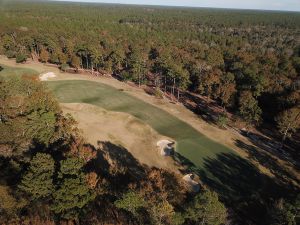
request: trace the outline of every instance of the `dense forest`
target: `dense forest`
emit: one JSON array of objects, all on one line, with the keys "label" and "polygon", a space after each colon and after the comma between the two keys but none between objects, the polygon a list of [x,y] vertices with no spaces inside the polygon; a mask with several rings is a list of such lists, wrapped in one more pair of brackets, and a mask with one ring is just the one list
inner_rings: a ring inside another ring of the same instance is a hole
[{"label": "dense forest", "polygon": [[299,122],[289,126],[291,121],[299,121],[299,96],[300,50],[299,43],[300,13],[293,13],[226,10],[131,6],[54,3],[11,3],[3,2],[0,13],[1,24],[0,29],[0,52],[21,62],[31,58],[60,65],[63,70],[70,66],[77,69],[81,68],[112,73],[124,80],[131,80],[139,84],[150,84],[179,97],[181,92],[187,90],[208,96],[218,101],[220,105],[240,115],[249,124],[257,125],[264,121],[277,123],[284,139],[292,134],[299,126]]},{"label": "dense forest", "polygon": [[81,68],[88,69],[94,72],[109,72],[124,80],[130,80],[139,84],[150,84],[179,98],[182,91],[189,91],[202,94],[214,99],[222,106],[242,117],[248,125],[257,125],[263,122],[269,122],[278,126],[283,140],[295,133],[299,127],[299,107],[300,39],[299,35],[300,23],[300,13],[253,11],[156,7],[87,4],[49,3],[9,3],[3,0],[0,11],[0,53],[12,58],[16,58],[16,62],[23,62],[28,58],[60,65],[61,69],[65,70],[71,67],[77,70]]},{"label": "dense forest", "polygon": [[[247,128],[267,124],[269,129],[284,141],[297,142],[300,125],[300,13],[166,7],[71,3],[0,1],[0,54],[15,59],[18,64],[30,59],[55,64],[62,70],[78,72],[85,70],[96,75],[108,73],[124,81],[131,81],[139,85],[149,85],[158,93],[165,93],[180,101],[184,92],[199,94],[216,101],[219,106],[245,121]],[[178,177],[170,172],[141,165],[126,150],[107,142],[95,147],[90,145],[82,138],[72,117],[63,115],[58,103],[46,87],[30,75],[19,77],[0,78],[0,224],[184,224],[244,224],[298,224],[300,199],[294,195],[287,200],[274,199],[263,207],[263,216],[246,218],[245,214],[253,205],[262,205],[262,202],[239,202],[239,209],[243,208],[243,212],[236,212],[228,202],[220,201],[218,195],[204,186],[199,194],[189,192]],[[245,193],[246,198],[251,199],[250,193]]]}]

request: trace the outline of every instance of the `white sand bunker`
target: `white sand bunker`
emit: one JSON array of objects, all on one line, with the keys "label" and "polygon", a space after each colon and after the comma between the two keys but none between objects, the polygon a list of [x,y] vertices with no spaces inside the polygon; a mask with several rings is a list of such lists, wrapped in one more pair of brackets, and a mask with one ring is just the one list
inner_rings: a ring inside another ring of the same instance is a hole
[{"label": "white sand bunker", "polygon": [[55,78],[56,76],[56,74],[52,72],[46,72],[48,73],[41,74],[39,77],[40,80],[42,81],[46,81],[50,78]]},{"label": "white sand bunker", "polygon": [[157,147],[159,147],[161,155],[164,156],[170,156],[174,151],[174,144],[176,143],[168,140],[161,140],[157,142]]},{"label": "white sand bunker", "polygon": [[195,192],[199,192],[200,188],[200,184],[194,180],[194,175],[192,174],[188,174],[186,175],[182,178],[191,190],[191,191]]}]

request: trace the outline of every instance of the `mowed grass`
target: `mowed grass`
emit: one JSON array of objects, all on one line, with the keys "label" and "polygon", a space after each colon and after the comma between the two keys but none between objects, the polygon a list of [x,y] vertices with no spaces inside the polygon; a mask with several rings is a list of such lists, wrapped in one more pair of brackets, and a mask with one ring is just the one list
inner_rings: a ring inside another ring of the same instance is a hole
[{"label": "mowed grass", "polygon": [[31,69],[25,68],[16,68],[5,66],[0,64],[0,65],[3,69],[4,70],[0,71],[0,76],[4,77],[13,76],[30,75],[38,75],[37,71]]},{"label": "mowed grass", "polygon": [[[60,102],[65,103],[86,103],[96,105],[108,110],[128,113],[138,118],[148,124],[160,134],[173,138],[177,142],[176,151],[182,156],[190,161],[198,167],[203,168],[204,159],[214,159],[220,153],[233,153],[233,151],[225,146],[213,141],[183,121],[165,111],[110,86],[96,82],[80,80],[69,81],[48,81],[47,84],[57,97]],[[38,75],[37,71],[25,68],[16,68],[0,65],[4,69],[0,72],[0,76],[5,77],[13,75]]]},{"label": "mowed grass", "polygon": [[218,153],[232,153],[233,151],[225,146],[211,140],[186,123],[163,110],[156,107],[110,86],[96,82],[79,80],[72,80],[70,81],[51,81],[47,82],[48,86],[54,93],[60,102],[65,103],[86,103],[96,105],[108,110],[128,113],[136,117],[150,125],[160,134],[173,138],[177,142],[176,151],[182,156],[190,161],[198,167],[203,168],[204,159],[211,158],[211,159],[215,158]]}]

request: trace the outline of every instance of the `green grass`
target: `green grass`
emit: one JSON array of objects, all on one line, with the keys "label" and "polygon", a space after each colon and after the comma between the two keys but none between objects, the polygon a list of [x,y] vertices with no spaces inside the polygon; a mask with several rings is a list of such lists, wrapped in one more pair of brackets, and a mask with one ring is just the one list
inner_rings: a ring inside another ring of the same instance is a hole
[{"label": "green grass", "polygon": [[128,113],[140,119],[148,124],[161,134],[172,138],[177,141],[176,151],[182,156],[193,162],[197,166],[203,168],[204,158],[215,158],[218,153],[232,153],[232,150],[218,143],[213,141],[199,132],[189,125],[181,120],[162,110],[134,97],[107,85],[90,81],[80,81],[74,80],[72,81],[53,81],[47,82],[48,86],[55,94],[60,102],[67,103],[86,103],[96,105],[108,110]]},{"label": "green grass", "polygon": [[[182,156],[190,161],[198,167],[203,168],[204,159],[210,158],[214,159],[220,153],[232,153],[233,151],[225,146],[213,141],[204,135],[200,133],[188,124],[174,116],[154,106],[136,98],[110,86],[96,82],[79,80],[74,80],[72,81],[51,81],[47,82],[48,87],[52,90],[60,102],[67,103],[86,103],[96,105],[108,110],[128,113],[147,123],[159,133],[172,138],[177,141],[176,151]],[[0,72],[0,76],[5,77],[13,75],[21,75],[25,74],[36,75],[39,74],[34,70],[23,68],[16,68],[0,65],[4,69]]]},{"label": "green grass", "polygon": [[25,68],[18,68],[8,67],[0,64],[0,65],[3,69],[4,70],[0,71],[0,76],[4,77],[11,76],[16,75],[14,76],[29,75],[36,75],[38,74],[37,71],[31,69]]}]

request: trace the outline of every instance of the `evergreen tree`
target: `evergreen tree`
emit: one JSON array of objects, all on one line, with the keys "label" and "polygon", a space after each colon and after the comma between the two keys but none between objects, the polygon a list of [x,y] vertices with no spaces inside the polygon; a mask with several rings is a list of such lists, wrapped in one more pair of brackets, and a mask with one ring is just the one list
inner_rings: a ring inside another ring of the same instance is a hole
[{"label": "evergreen tree", "polygon": [[260,121],[262,112],[259,106],[257,101],[252,95],[250,91],[245,91],[241,93],[239,100],[239,110],[240,114],[245,121],[246,121],[247,125],[253,124],[257,124]]},{"label": "evergreen tree", "polygon": [[54,161],[51,155],[46,154],[42,153],[37,153],[30,162],[30,164],[28,169],[22,178],[21,183],[19,186],[20,189],[28,193],[31,197],[34,200],[47,197],[53,192],[54,188],[53,181],[53,177],[55,169],[54,165]]},{"label": "evergreen tree", "polygon": [[146,208],[147,204],[143,197],[137,193],[133,191],[129,191],[122,196],[122,197],[123,198],[118,200],[114,203],[116,207],[127,211],[131,213],[136,218],[138,218],[139,212],[141,209]]},{"label": "evergreen tree", "polygon": [[84,166],[84,162],[83,160],[78,158],[73,157],[71,158],[67,158],[67,159],[60,162],[60,176],[62,177],[66,175],[73,176],[78,177],[76,176],[81,176],[82,172],[82,167]]},{"label": "evergreen tree", "polygon": [[208,191],[204,191],[204,192],[197,195],[195,197],[192,202],[188,205],[186,212],[186,218],[196,224],[207,225],[216,225],[225,224],[227,219],[227,214],[225,206],[219,201],[218,196],[215,192]]},{"label": "evergreen tree", "polygon": [[66,219],[77,219],[83,208],[91,201],[95,198],[95,194],[92,193],[87,184],[85,180],[82,176],[79,176],[75,178],[67,178],[63,179],[62,183],[59,187],[53,194],[53,199],[52,210],[57,214]]},{"label": "evergreen tree", "polygon": [[53,203],[51,208],[55,213],[60,215],[66,219],[77,219],[83,208],[91,201],[95,198],[95,195],[89,187],[82,169],[83,165],[84,165],[83,160],[76,158],[68,158],[65,160],[61,161],[60,166],[59,178],[61,179],[61,183],[58,186],[57,190],[53,194]]}]

